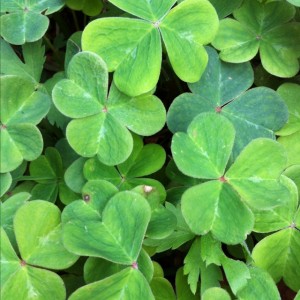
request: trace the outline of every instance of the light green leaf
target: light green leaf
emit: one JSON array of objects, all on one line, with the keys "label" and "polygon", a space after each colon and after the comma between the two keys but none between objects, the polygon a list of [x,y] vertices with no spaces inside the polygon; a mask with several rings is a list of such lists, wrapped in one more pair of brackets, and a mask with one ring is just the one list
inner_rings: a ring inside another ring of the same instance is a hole
[{"label": "light green leaf", "polygon": [[100,112],[103,108],[107,93],[108,77],[106,65],[100,57],[90,52],[80,52],[73,57],[68,66],[67,75],[68,73],[68,79],[62,80],[57,83],[53,90],[53,100],[56,107],[65,115],[72,118],[81,118],[94,115]]},{"label": "light green leaf", "polygon": [[289,195],[288,191],[278,180],[286,165],[286,154],[283,147],[275,141],[268,139],[260,138],[254,140],[247,145],[224,176],[229,183],[236,190],[246,203],[255,208],[262,209],[271,208],[284,203]]},{"label": "light green leaf", "polygon": [[1,173],[0,176],[0,197],[2,197],[9,189],[12,183],[12,177],[10,173]]},{"label": "light green leaf", "polygon": [[276,132],[277,135],[284,136],[292,134],[298,131],[300,131],[300,85],[292,83],[284,83],[279,87],[277,91],[279,94],[284,100],[288,108],[289,113],[289,117],[288,121],[282,129]]},{"label": "light green leaf", "polygon": [[86,159],[81,157],[80,157],[71,164],[66,171],[64,177],[66,184],[70,189],[77,193],[81,193],[82,188],[85,184],[86,180],[83,173],[83,168],[86,161]]},{"label": "light green leaf", "polygon": [[29,123],[34,125],[38,124],[47,113],[49,109],[50,104],[49,97],[43,93],[35,90],[35,85],[27,79],[18,76],[9,75],[1,77],[1,123],[8,127],[11,125]]},{"label": "light green leaf", "polygon": [[137,97],[131,97],[127,96],[119,91],[114,84],[112,84],[110,90],[109,96],[106,105],[108,112],[124,126],[136,133],[143,136],[147,136],[152,135],[162,129],[165,123],[166,119],[166,113],[165,108],[163,104],[160,99],[153,95],[144,95]]},{"label": "light green leaf", "polygon": [[120,299],[122,296],[122,299],[127,300],[137,299],[154,300],[154,297],[148,284],[146,280],[139,270],[135,270],[134,268],[126,268],[118,273],[100,281],[92,283],[82,287],[76,291],[70,296],[69,300],[79,300],[83,299],[90,300],[104,300],[102,299],[111,300]]},{"label": "light green leaf", "polygon": [[102,213],[97,210],[87,202],[81,201],[76,201],[67,206],[63,213],[63,218],[64,244],[69,251],[81,255],[85,255],[101,257],[116,263],[127,264],[132,264],[136,261],[141,249],[141,245],[149,222],[151,213],[149,205],[143,197],[133,192],[126,191],[118,193],[109,200]]},{"label": "light green leaf", "polygon": [[13,225],[13,220],[17,210],[31,198],[30,194],[25,192],[21,192],[14,195],[9,198],[3,203],[2,203],[0,207],[1,215],[1,225],[6,232],[14,249],[17,249],[16,239],[15,237]]},{"label": "light green leaf", "polygon": [[300,131],[299,131],[287,136],[282,136],[278,138],[278,142],[286,149],[288,159],[287,166],[296,165],[300,164],[300,142],[299,144],[300,136]]},{"label": "light green leaf", "polygon": [[296,164],[298,165],[294,165],[287,168],[285,170],[283,173],[283,175],[284,175],[293,180],[293,181],[296,185],[298,189],[299,192],[300,190],[300,164]]},{"label": "light green leaf", "polygon": [[1,77],[1,128],[0,132],[1,136],[1,147],[2,151],[1,160],[1,174],[16,169],[24,159],[29,160],[33,160],[39,156],[42,150],[43,141],[39,131],[35,125],[41,121],[48,111],[50,104],[48,96],[38,91],[35,91],[34,83],[21,77],[8,75]]},{"label": "light green leaf", "polygon": [[267,271],[277,283],[282,278],[288,287],[297,292],[300,288],[300,260],[298,254],[300,250],[300,232],[296,229],[292,223],[291,223],[290,227],[277,232],[262,239],[254,248],[252,254],[254,261],[257,266]]},{"label": "light green leaf", "polygon": [[[164,149],[160,145],[154,144],[146,144],[142,149],[139,154],[136,158],[131,167],[126,173],[121,173],[128,178],[139,177],[150,175],[161,169],[165,162],[166,156]],[[118,167],[120,170],[119,166]]]},{"label": "light green leaf", "polygon": [[155,300],[175,300],[177,299],[175,293],[171,284],[167,279],[160,277],[155,277],[157,278],[153,278],[150,284],[151,289],[153,294],[155,298]]},{"label": "light green leaf", "polygon": [[287,177],[282,175],[280,179],[283,185],[287,188],[289,192],[289,196],[286,202],[274,208],[265,210],[258,210],[252,209],[253,213],[254,213],[255,219],[254,231],[259,232],[270,232],[278,230],[290,226],[293,220],[298,203],[298,191],[297,187],[293,181]]},{"label": "light green leaf", "polygon": [[110,114],[102,113],[96,115],[71,121],[68,125],[66,135],[69,142],[73,149],[79,154],[85,157],[91,157],[97,154],[100,161],[108,165],[115,165],[123,162],[130,155],[132,148],[132,138],[130,132],[125,128],[115,119]]},{"label": "light green leaf", "polygon": [[204,262],[205,260],[206,266],[212,265],[210,264],[220,266],[222,260],[224,256],[224,254],[221,248],[221,243],[217,240],[213,238],[212,234],[207,234],[201,237],[201,255]]},{"label": "light green leaf", "polygon": [[1,278],[1,288],[7,282],[11,275],[12,275],[17,272],[20,267],[20,261],[15,251],[11,245],[8,237],[5,231],[1,225],[1,274],[0,272]]},{"label": "light green leaf", "polygon": [[251,278],[248,281],[246,286],[238,292],[238,299],[243,300],[255,300],[259,299],[270,300],[280,300],[281,298],[277,288],[274,282],[269,274],[261,269],[254,267],[249,268]]},{"label": "light green leaf", "polygon": [[117,273],[126,268],[126,265],[116,264],[101,258],[91,257],[89,257],[86,261],[84,265],[84,279],[87,284],[101,280],[102,280]]},{"label": "light green leaf", "polygon": [[221,50],[220,55],[221,59],[227,62],[236,63],[240,63],[245,62],[250,60],[258,53],[260,42],[256,37],[255,33],[248,29],[246,25],[242,24],[235,20],[230,18],[227,18],[220,21],[220,25],[215,39],[213,40],[212,45],[217,49]]},{"label": "light green leaf", "polygon": [[105,165],[98,160],[100,159],[95,158],[91,158],[86,161],[83,168],[83,172],[84,178],[88,180],[89,181],[100,180],[104,180],[108,181],[112,183],[116,186],[120,185],[122,180],[121,176],[117,169],[113,166],[109,166]]},{"label": "light green leaf", "polygon": [[164,206],[161,205],[156,208],[152,210],[151,217],[147,230],[146,235],[147,237],[155,239],[162,239],[167,237],[171,234],[172,234],[175,229],[177,224],[177,220],[175,215],[169,210],[164,207]]},{"label": "light green leaf", "polygon": [[19,270],[12,275],[3,287],[1,291],[1,298],[9,300],[20,299],[20,300],[37,299],[50,300],[54,299],[59,300],[64,300],[66,297],[66,293],[64,283],[62,279],[55,273],[47,270],[36,268],[29,266],[22,266]]},{"label": "light green leaf", "polygon": [[217,266],[213,264],[206,266],[205,267],[204,263],[201,269],[201,279],[200,284],[201,292],[202,296],[204,292],[208,289],[215,287],[220,287],[220,283],[223,279],[222,271],[221,271],[220,267]]},{"label": "light green leaf", "polygon": [[184,260],[184,269],[183,267],[184,274],[188,276],[188,283],[193,294],[195,294],[197,289],[199,279],[200,271],[204,265],[204,263],[201,256],[201,242],[200,238],[197,238],[193,243],[188,252]]},{"label": "light green leaf", "polygon": [[146,20],[154,22],[157,21],[165,16],[166,14],[174,4],[177,0],[166,0],[162,2],[161,0],[154,0],[150,1],[146,0],[141,0],[137,2],[134,0],[123,1],[121,0],[110,0],[110,2],[118,7],[123,10],[129,13],[139,17]]},{"label": "light green leaf", "polygon": [[296,41],[296,44],[300,42],[299,36],[300,34],[300,24],[295,22],[279,26],[268,32],[268,36],[261,42],[260,51],[260,56],[262,65],[269,73],[273,75],[287,78],[295,76],[299,70],[299,65],[298,58],[300,55],[300,47],[296,48],[293,41]]},{"label": "light green leaf", "polygon": [[221,288],[217,287],[213,287],[206,290],[202,296],[202,300],[230,300],[231,298],[227,291]]},{"label": "light green leaf", "polygon": [[236,244],[242,242],[251,231],[254,224],[254,218],[252,213],[248,207],[241,201],[239,197],[230,186],[219,181],[210,181],[190,188],[182,195],[182,213],[191,230],[196,234],[203,235],[211,231],[215,238],[227,244]]},{"label": "light green leaf", "polygon": [[72,265],[77,260],[77,256],[68,252],[64,247],[62,243],[62,236],[60,218],[60,209],[53,204],[39,199],[35,201],[29,202],[22,206],[17,212],[14,219],[14,229],[19,249],[22,257],[27,263],[38,266],[55,269],[64,269]]},{"label": "light green leaf", "polygon": [[[91,283],[97,281],[102,280],[112,275],[113,275],[126,268],[126,266],[124,265],[113,263],[101,258],[89,257],[84,265],[84,278],[87,283]],[[139,256],[137,260],[137,264],[138,268],[145,277],[149,283],[153,276],[153,265],[151,260],[149,256],[146,251],[142,249]]]},{"label": "light green leaf", "polygon": [[222,265],[224,269],[225,274],[228,281],[231,289],[232,291],[235,295],[242,289],[247,286],[248,281],[251,277],[249,270],[247,266],[244,262],[238,260],[234,260],[226,257],[225,255],[222,260]]},{"label": "light green leaf", "polygon": [[171,148],[174,160],[180,171],[186,175],[198,178],[212,179],[221,177],[223,175],[233,146],[235,131],[231,123],[225,118],[219,115],[209,113],[201,114],[192,121],[188,128],[187,133],[177,133],[173,136]]},{"label": "light green leaf", "polygon": [[82,199],[89,203],[90,206],[101,213],[105,207],[110,198],[118,192],[118,190],[114,185],[109,182],[102,180],[90,180],[83,186],[82,191]]},{"label": "light green leaf", "polygon": [[116,71],[114,75],[114,82],[121,91],[131,96],[136,96],[149,91],[155,87],[159,77],[161,62],[161,43],[158,30],[151,24],[142,20],[122,18],[105,18],[95,20],[88,24],[83,31],[82,40],[82,49],[94,52],[101,56],[106,63],[109,71]]},{"label": "light green leaf", "polygon": [[194,300],[199,299],[199,295],[193,295],[187,281],[187,276],[184,275],[183,271],[183,267],[182,267],[177,270],[176,275],[175,282],[177,299],[180,300]]},{"label": "light green leaf", "polygon": [[208,57],[203,45],[211,42],[214,38],[217,32],[218,26],[218,17],[214,8],[207,0],[186,0],[178,5],[168,13],[159,26],[167,51],[171,64],[177,76],[182,80],[188,82],[195,82],[199,80],[207,65]]},{"label": "light green leaf", "polygon": [[[287,0],[287,1],[296,6],[300,6],[300,0]],[[296,300],[296,297],[295,299]],[[298,300],[298,297],[297,299]]]},{"label": "light green leaf", "polygon": [[[52,272],[45,270],[27,266],[25,261],[19,259],[12,247],[6,234],[1,226],[1,299],[13,300],[17,298],[21,300],[33,299],[37,296],[41,299],[49,300],[54,298],[60,300],[65,300],[65,290],[63,282],[59,276]],[[46,280],[49,286],[44,284]]]},{"label": "light green leaf", "polygon": [[0,165],[1,167],[0,172],[7,172],[15,170],[22,163],[24,159],[30,161],[35,159],[41,154],[43,147],[43,141],[42,136],[40,132],[37,127],[31,124],[15,124],[17,125],[12,125],[6,128],[0,128],[1,154],[1,161]]}]

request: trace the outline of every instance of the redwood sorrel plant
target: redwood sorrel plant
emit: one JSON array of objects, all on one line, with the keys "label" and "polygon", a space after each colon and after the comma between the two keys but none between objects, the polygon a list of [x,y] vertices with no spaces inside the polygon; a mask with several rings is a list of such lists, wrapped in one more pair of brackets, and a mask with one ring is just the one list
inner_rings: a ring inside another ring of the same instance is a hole
[{"label": "redwood sorrel plant", "polygon": [[300,219],[299,199],[300,179],[300,0],[11,0],[1,1],[0,53],[1,71],[1,122],[0,126],[1,148],[0,172],[1,222],[1,300],[149,300],[153,299],[172,300],[255,300],[300,299]]}]

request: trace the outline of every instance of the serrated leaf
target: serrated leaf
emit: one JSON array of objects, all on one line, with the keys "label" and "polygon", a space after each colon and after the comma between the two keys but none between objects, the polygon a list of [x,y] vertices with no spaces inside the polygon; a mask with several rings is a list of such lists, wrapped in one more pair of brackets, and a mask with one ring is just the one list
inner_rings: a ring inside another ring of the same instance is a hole
[{"label": "serrated leaf", "polygon": [[193,294],[197,293],[196,292],[199,279],[200,271],[204,265],[204,263],[201,256],[201,241],[198,237],[193,243],[188,252],[184,260],[184,274],[188,276],[188,283]]},{"label": "serrated leaf", "polygon": [[194,300],[199,299],[199,295],[193,295],[187,282],[187,279],[183,272],[183,267],[182,267],[177,270],[176,275],[175,282],[177,299],[180,300]]}]

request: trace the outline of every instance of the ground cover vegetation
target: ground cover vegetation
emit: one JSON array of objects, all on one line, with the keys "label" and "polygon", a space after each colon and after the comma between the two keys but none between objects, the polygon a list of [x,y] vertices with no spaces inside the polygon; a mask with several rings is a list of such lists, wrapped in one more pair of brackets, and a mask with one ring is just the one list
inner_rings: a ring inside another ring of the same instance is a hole
[{"label": "ground cover vegetation", "polygon": [[300,299],[300,216],[299,201],[300,179],[300,0],[149,0],[1,0],[1,116],[0,132],[1,142],[0,179],[1,215],[1,299],[6,300],[119,300],[176,300],[227,300],[231,299],[252,300]]}]

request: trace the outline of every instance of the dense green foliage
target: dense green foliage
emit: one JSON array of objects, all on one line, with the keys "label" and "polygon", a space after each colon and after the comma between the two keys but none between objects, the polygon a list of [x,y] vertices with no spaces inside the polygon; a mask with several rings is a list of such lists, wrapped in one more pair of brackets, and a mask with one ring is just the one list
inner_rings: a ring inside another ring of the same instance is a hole
[{"label": "dense green foliage", "polygon": [[119,300],[175,300],[228,300],[232,299],[253,300],[300,299],[300,214],[299,201],[300,179],[300,0],[42,0],[9,0],[1,2],[1,56],[1,122],[0,126],[1,148],[0,172],[1,222],[1,299],[6,300]]}]

